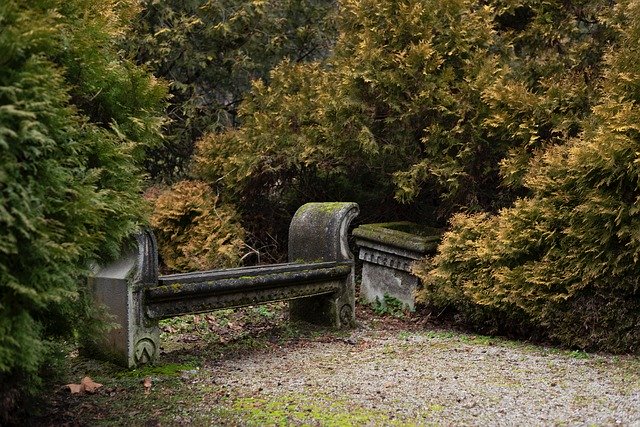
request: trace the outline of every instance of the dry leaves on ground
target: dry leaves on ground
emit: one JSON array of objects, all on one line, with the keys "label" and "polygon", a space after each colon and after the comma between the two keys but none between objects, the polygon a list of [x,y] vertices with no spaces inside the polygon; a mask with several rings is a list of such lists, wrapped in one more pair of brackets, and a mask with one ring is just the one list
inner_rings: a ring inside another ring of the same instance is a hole
[{"label": "dry leaves on ground", "polygon": [[81,380],[80,384],[67,384],[65,387],[69,388],[71,394],[78,394],[87,393],[92,394],[96,392],[103,385],[93,381],[90,377],[86,376]]},{"label": "dry leaves on ground", "polygon": [[144,390],[145,395],[148,395],[150,392],[152,385],[152,381],[151,377],[145,377],[143,381]]}]

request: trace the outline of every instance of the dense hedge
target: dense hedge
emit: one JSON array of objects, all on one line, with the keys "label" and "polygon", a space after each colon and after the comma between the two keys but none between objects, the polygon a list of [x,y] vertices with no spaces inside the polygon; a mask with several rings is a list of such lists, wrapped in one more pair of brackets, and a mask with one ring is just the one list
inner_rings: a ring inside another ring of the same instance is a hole
[{"label": "dense hedge", "polygon": [[[140,196],[142,181],[138,166],[144,155],[144,149],[159,140],[165,87],[144,71],[119,57],[115,43],[136,11],[135,2],[71,0],[0,0],[0,191],[0,391],[1,395],[0,420],[8,415],[17,391],[33,390],[40,368],[49,362],[49,341],[56,337],[73,338],[74,332],[86,322],[86,308],[81,302],[81,278],[92,261],[114,256],[127,236],[137,228],[143,216],[144,206]],[[12,389],[19,377],[23,383]]]},{"label": "dense hedge", "polygon": [[613,33],[599,16],[609,3],[599,0],[581,2],[580,7],[566,7],[565,2],[495,1],[480,3],[464,0],[343,0],[335,22],[339,33],[333,53],[326,60],[303,64],[285,61],[272,71],[268,82],[256,81],[238,112],[242,126],[224,133],[209,134],[198,143],[196,166],[199,177],[218,186],[225,197],[232,197],[245,218],[267,211],[290,210],[309,200],[335,200],[348,198],[360,202],[368,221],[393,216],[434,224],[445,222],[454,211],[496,211],[527,191],[521,181],[531,155],[546,146],[562,143],[582,130],[582,120],[600,96],[595,89],[602,73],[602,54]]},{"label": "dense hedge", "polygon": [[606,56],[604,80],[598,86],[600,101],[583,120],[583,132],[565,143],[540,152],[534,159],[522,182],[532,194],[496,215],[457,215],[452,221],[452,228],[446,236],[433,263],[425,263],[416,270],[426,283],[421,299],[435,305],[454,304],[470,322],[484,316],[509,322],[495,325],[502,330],[525,325],[559,342],[572,347],[620,352],[640,352],[640,219],[638,203],[640,199],[640,64],[640,0],[620,1],[606,21],[616,35]]},{"label": "dense hedge", "polygon": [[[634,227],[637,184],[634,180],[637,101],[634,49],[637,44],[635,2],[581,1],[494,0],[481,3],[464,0],[342,0],[336,20],[339,35],[332,55],[325,60],[304,64],[284,62],[273,70],[268,83],[257,80],[238,113],[244,125],[221,134],[211,134],[199,141],[195,169],[200,178],[214,184],[246,214],[285,210],[310,200],[338,200],[347,197],[362,204],[364,213],[394,214],[395,218],[411,216],[429,224],[454,217],[434,266],[425,263],[416,270],[426,283],[423,299],[433,304],[455,304],[470,319],[541,333],[570,345],[619,351],[637,350],[637,285],[632,273],[636,265]],[[407,204],[399,209],[392,197]]]},{"label": "dense hedge", "polygon": [[[190,173],[196,140],[208,133],[217,133],[239,125],[238,109],[254,79],[269,81],[269,71],[284,60],[300,63],[318,60],[330,54],[336,33],[332,16],[336,9],[335,0],[164,0],[141,0],[141,12],[132,23],[132,30],[122,45],[125,50],[157,76],[170,82],[170,96],[166,111],[169,120],[163,128],[164,138],[161,145],[153,149],[145,160],[145,167],[154,183],[170,185],[181,180],[202,179]],[[274,261],[282,260],[290,215],[298,206],[283,208],[263,201],[270,199],[259,196],[245,198],[245,202],[237,205],[243,221],[249,225],[250,232],[245,235],[248,245],[257,248],[249,250],[262,260],[270,257]],[[207,182],[219,197],[215,206],[227,206],[232,211],[235,200],[219,188],[217,178]],[[179,244],[162,238],[161,245],[167,250],[178,250],[178,246],[195,248],[203,241],[197,236],[191,243],[187,234]],[[163,211],[163,205],[156,205],[156,217],[170,217],[175,211]],[[182,269],[174,263],[176,255],[166,254],[168,265]],[[164,222],[162,233],[166,235],[170,222]],[[206,215],[216,216],[213,211]]]}]

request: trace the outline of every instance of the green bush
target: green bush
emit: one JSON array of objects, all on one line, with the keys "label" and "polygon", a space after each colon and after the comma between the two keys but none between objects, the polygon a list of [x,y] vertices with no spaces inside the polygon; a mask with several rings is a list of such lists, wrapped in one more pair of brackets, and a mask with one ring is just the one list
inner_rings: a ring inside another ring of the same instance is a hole
[{"label": "green bush", "polygon": [[196,270],[204,270],[238,266],[245,247],[243,242],[244,232],[238,222],[238,216],[229,204],[219,206],[217,197],[205,183],[194,181],[181,181],[159,194],[154,203],[154,210],[150,221],[158,241],[159,253],[163,262],[170,270],[180,272]]},{"label": "green bush", "polygon": [[[403,199],[414,197],[420,190],[406,174],[419,175],[424,173],[407,171],[411,166],[428,158],[433,172],[429,175],[441,184],[437,189],[455,192],[451,177],[464,175],[459,164],[485,142],[476,130],[486,110],[480,94],[497,66],[496,56],[489,51],[492,43],[492,15],[488,9],[476,8],[464,1],[411,1],[401,7],[392,1],[342,1],[337,23],[340,33],[333,55],[325,62],[302,64],[286,62],[272,71],[268,85],[257,81],[239,111],[242,128],[220,135],[209,135],[199,145],[198,159],[202,173],[209,180],[222,176],[230,192],[242,195],[243,191],[260,192],[267,197],[273,192],[296,198],[299,205],[312,183],[332,183],[327,191],[319,190],[321,197],[334,198],[337,193],[349,193],[348,186],[353,186],[362,192],[352,191],[359,198],[392,199],[394,191]],[[468,114],[475,116],[465,121]]]},{"label": "green bush", "polygon": [[[40,367],[47,361],[49,341],[57,337],[73,337],[74,332],[86,322],[78,320],[88,313],[80,298],[83,290],[80,284],[90,262],[115,256],[124,238],[137,229],[145,210],[140,194],[142,182],[138,166],[146,148],[159,139],[165,88],[143,70],[119,58],[115,43],[136,10],[134,1],[38,0],[31,1],[1,0],[0,5],[0,153],[0,332],[0,391],[12,396],[16,380],[23,379],[17,390],[34,391]],[[0,407],[0,423],[10,412],[12,399],[4,400]]]},{"label": "green bush", "polygon": [[547,148],[534,158],[522,181],[532,194],[496,215],[460,215],[455,217],[435,259],[418,267],[416,272],[426,283],[421,299],[437,305],[453,303],[469,318],[480,312],[491,313],[511,320],[513,325],[534,325],[550,338],[566,345],[583,349],[619,352],[640,352],[640,284],[637,273],[640,265],[640,208],[640,173],[638,155],[640,151],[640,58],[637,47],[640,42],[640,2],[636,0],[620,1],[607,21],[615,35],[604,62],[604,79],[599,86],[600,100],[583,122],[581,134],[563,144]]},{"label": "green bush", "polygon": [[[225,198],[233,200],[245,219],[245,227],[256,235],[275,237],[283,248],[288,221],[295,208],[308,201],[352,200],[359,203],[367,221],[390,216],[413,220],[437,210],[440,187],[433,181],[433,190],[420,193],[418,186],[409,188],[401,174],[424,156],[434,161],[434,180],[446,185],[461,171],[455,158],[472,152],[456,143],[468,140],[470,145],[483,144],[470,122],[450,132],[467,112],[484,109],[479,90],[495,67],[496,56],[489,52],[491,37],[491,16],[487,10],[473,8],[468,2],[412,1],[400,13],[394,2],[384,0],[376,2],[345,1],[340,4],[340,14],[336,17],[339,34],[333,53],[327,60],[308,63],[284,62],[271,71],[268,81],[255,81],[239,110],[241,126],[223,133],[209,134],[198,143],[195,170],[200,179],[216,184]],[[410,208],[403,207],[393,196],[397,193],[405,199],[414,198]],[[497,176],[497,163],[493,172],[477,179],[478,185]],[[457,50],[450,50],[457,38],[464,39]],[[457,141],[444,151],[447,141]],[[437,221],[432,213],[428,221]],[[427,142],[427,133],[434,136]]]}]

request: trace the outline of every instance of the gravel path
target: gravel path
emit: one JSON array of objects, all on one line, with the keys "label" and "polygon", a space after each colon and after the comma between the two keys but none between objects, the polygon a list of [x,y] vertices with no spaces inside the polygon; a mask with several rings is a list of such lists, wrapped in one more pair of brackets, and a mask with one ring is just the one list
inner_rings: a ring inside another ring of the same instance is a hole
[{"label": "gravel path", "polygon": [[385,330],[381,327],[362,326],[345,338],[319,339],[215,362],[216,384],[231,392],[227,403],[237,411],[245,411],[249,424],[277,423],[273,419],[296,425],[488,425],[492,426],[567,425],[615,425],[640,426],[640,357],[591,355],[446,332]]}]

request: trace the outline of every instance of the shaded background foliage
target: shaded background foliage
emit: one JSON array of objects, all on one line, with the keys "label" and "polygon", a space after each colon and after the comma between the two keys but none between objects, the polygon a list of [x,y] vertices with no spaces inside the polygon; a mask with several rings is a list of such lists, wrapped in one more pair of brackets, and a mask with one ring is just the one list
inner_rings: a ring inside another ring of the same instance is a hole
[{"label": "shaded background foliage", "polygon": [[[221,0],[157,1],[142,1],[143,10],[133,25],[133,32],[124,46],[127,52],[156,75],[170,81],[171,100],[166,112],[171,121],[164,128],[164,143],[152,151],[145,161],[146,168],[154,182],[169,184],[202,177],[191,173],[192,159],[196,140],[207,134],[216,134],[239,126],[242,120],[238,113],[241,103],[254,80],[269,82],[271,69],[282,61],[301,63],[320,60],[330,54],[336,34],[333,16],[337,4],[332,0]],[[297,207],[284,203],[267,203],[263,193],[246,194],[241,203],[228,192],[221,192],[217,178],[207,181],[214,193],[221,194],[220,203],[235,205],[246,229],[244,255],[253,254],[248,260],[282,260],[285,254],[288,220]],[[165,255],[181,251],[165,240],[166,248]],[[177,265],[168,258],[167,264]]]},{"label": "shaded background foliage", "polygon": [[145,0],[141,2],[143,9],[132,26],[132,31],[124,46],[137,62],[146,65],[156,76],[169,80],[171,98],[166,112],[171,121],[164,127],[165,139],[163,144],[152,151],[145,164],[152,178],[157,181],[173,182],[187,176],[195,141],[207,132],[216,132],[239,125],[237,110],[253,79],[268,80],[269,70],[284,59],[295,62],[310,61],[325,57],[330,52],[335,33],[330,16],[335,6],[334,0],[207,0],[167,1]]}]

